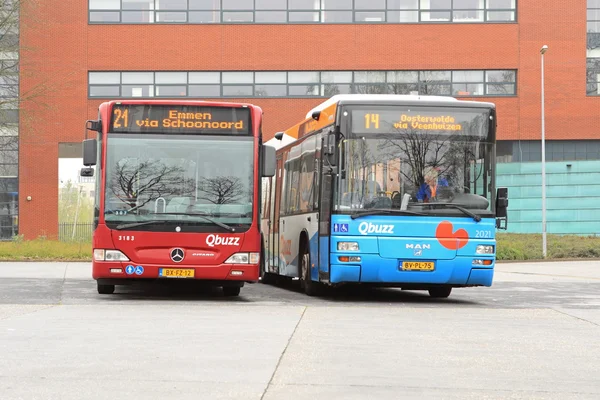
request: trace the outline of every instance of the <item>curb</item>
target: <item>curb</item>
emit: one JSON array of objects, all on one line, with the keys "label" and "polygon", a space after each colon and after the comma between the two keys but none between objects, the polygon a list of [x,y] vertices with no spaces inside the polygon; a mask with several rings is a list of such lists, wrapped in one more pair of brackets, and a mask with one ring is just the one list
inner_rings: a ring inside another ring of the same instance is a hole
[{"label": "curb", "polygon": [[556,259],[540,259],[518,260],[496,260],[496,264],[501,264],[524,263],[538,263],[559,262],[564,262],[585,261],[587,262],[592,261],[596,261],[600,262],[600,258],[560,258]]}]

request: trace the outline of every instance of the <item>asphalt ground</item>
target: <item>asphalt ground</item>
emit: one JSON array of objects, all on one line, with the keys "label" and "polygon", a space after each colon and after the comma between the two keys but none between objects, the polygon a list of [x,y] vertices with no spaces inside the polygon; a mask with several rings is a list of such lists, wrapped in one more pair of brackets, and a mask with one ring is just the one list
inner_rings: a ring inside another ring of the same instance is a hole
[{"label": "asphalt ground", "polygon": [[259,284],[246,285],[238,298],[224,297],[219,289],[202,288],[182,281],[167,285],[149,284],[118,288],[113,295],[98,295],[89,263],[0,263],[0,399],[307,399],[521,399],[599,399],[600,391],[600,262],[499,263],[492,288],[456,288],[448,299],[431,299],[426,292],[351,288],[335,290],[322,297],[307,297],[291,282],[276,286]]}]

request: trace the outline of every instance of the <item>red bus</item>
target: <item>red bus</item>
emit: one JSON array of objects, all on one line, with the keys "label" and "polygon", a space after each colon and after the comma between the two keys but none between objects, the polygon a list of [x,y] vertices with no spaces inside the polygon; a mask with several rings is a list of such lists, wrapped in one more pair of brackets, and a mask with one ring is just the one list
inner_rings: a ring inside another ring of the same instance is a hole
[{"label": "red bus", "polygon": [[[86,121],[86,136],[83,142],[83,161],[82,176],[92,176],[96,173],[92,274],[99,294],[113,294],[116,285],[126,285],[137,281],[175,278],[201,280],[212,285],[222,286],[225,296],[238,296],[245,282],[258,282],[261,251],[260,214],[261,177],[273,177],[275,170],[275,149],[262,144],[262,109],[251,104],[197,101],[124,100],[103,102],[99,107],[98,120]],[[88,131],[92,131],[96,137],[88,138]]]}]

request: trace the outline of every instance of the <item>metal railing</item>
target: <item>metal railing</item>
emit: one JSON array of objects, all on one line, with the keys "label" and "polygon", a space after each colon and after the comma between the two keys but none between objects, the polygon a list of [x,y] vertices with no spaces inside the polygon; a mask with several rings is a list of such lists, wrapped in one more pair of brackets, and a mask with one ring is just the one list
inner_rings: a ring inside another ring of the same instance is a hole
[{"label": "metal railing", "polygon": [[59,241],[69,242],[70,241],[83,241],[92,240],[93,228],[93,223],[83,223],[63,222],[59,224]]}]

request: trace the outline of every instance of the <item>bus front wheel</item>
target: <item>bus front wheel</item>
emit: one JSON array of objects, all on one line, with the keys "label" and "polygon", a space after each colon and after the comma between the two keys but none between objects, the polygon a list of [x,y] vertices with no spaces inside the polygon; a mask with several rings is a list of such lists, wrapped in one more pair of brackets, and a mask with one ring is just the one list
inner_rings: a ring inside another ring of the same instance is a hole
[{"label": "bus front wheel", "polygon": [[223,289],[223,292],[224,296],[230,297],[237,296],[240,294],[241,288],[238,286],[225,286],[221,289]]},{"label": "bus front wheel", "polygon": [[99,294],[113,294],[115,289],[115,285],[98,284],[97,286],[97,290]]},{"label": "bus front wheel", "polygon": [[313,281],[312,280],[310,274],[310,254],[308,244],[304,248],[301,259],[301,285],[308,296],[314,296],[318,295],[318,283]]},{"label": "bus front wheel", "polygon": [[436,298],[447,298],[451,294],[452,288],[450,287],[439,287],[437,288],[433,288],[429,289],[429,293],[431,297]]}]

